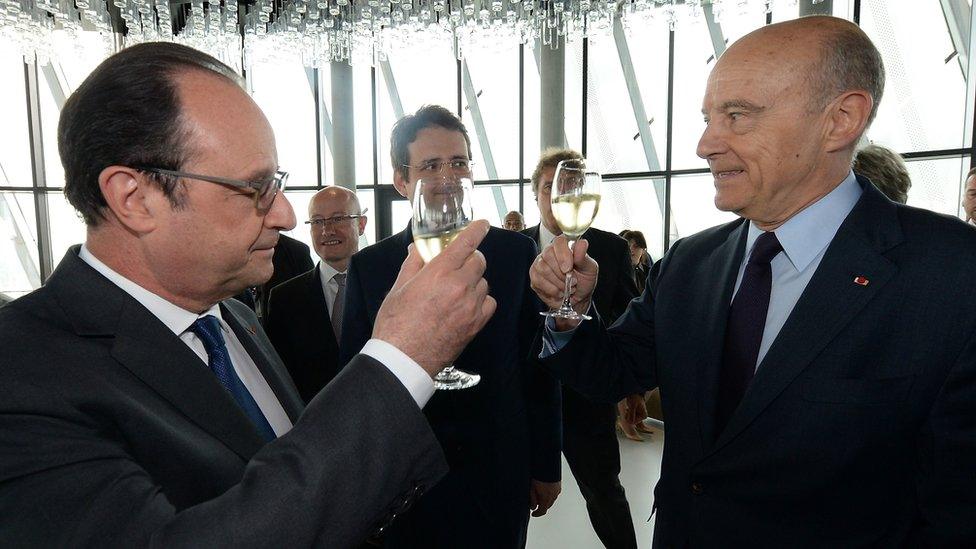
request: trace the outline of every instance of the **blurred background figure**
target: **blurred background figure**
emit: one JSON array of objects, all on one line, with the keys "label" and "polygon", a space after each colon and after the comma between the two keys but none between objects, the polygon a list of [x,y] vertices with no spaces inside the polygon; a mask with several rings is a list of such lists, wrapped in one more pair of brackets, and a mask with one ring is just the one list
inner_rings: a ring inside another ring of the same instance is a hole
[{"label": "blurred background figure", "polygon": [[637,230],[623,230],[619,235],[628,241],[631,262],[635,272],[635,279],[639,295],[643,293],[650,266],[652,262],[650,256],[647,252],[647,245],[646,240],[642,232]]},{"label": "blurred background figure", "polygon": [[976,224],[976,168],[972,168],[968,173],[966,178],[963,201],[962,202],[963,208],[966,213],[966,218],[967,222]]},{"label": "blurred background figure", "polygon": [[871,144],[858,151],[855,156],[852,166],[854,172],[869,179],[880,191],[892,201],[902,204],[907,203],[907,193],[911,186],[911,180],[905,164],[901,156],[893,151],[881,146]]},{"label": "blurred background figure", "polygon": [[520,232],[525,229],[525,223],[523,215],[517,211],[511,211],[504,217],[503,227],[508,230],[513,231]]},{"label": "blurred background figure", "polygon": [[367,219],[354,192],[343,187],[331,186],[316,193],[309,203],[307,221],[314,250],[320,259],[318,265],[272,289],[265,320],[265,328],[272,343],[284,362],[304,401],[308,403],[339,372],[338,347],[345,294],[346,272],[350,257],[359,250],[359,239],[367,226]]}]

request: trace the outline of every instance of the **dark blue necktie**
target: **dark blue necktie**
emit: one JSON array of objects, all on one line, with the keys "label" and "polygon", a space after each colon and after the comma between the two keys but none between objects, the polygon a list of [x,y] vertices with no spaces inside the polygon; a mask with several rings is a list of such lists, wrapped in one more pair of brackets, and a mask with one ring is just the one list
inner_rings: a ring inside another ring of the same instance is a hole
[{"label": "dark blue necktie", "polygon": [[770,261],[783,249],[773,232],[765,232],[757,239],[745,269],[741,283],[731,305],[725,338],[716,412],[716,436],[721,434],[729,419],[740,403],[755,372],[769,305],[772,281]]},{"label": "dark blue necktie", "polygon": [[207,315],[196,320],[189,330],[198,336],[203,343],[209,357],[208,365],[221,383],[230,393],[239,406],[250,419],[255,426],[259,434],[267,441],[275,440],[276,436],[272,428],[253,398],[236,373],[232,363],[222,335],[218,319],[212,315]]}]

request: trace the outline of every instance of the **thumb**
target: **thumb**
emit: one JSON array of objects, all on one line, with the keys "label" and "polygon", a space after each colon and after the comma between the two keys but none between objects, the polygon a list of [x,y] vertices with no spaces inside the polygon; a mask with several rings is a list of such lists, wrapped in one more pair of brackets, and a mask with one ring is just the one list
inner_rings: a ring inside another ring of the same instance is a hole
[{"label": "thumb", "polygon": [[424,262],[416,248],[415,244],[411,243],[408,247],[408,253],[407,257],[402,264],[399,273],[392,289],[391,293],[396,291],[416,276],[424,266]]},{"label": "thumb", "polygon": [[575,244],[573,248],[573,256],[574,268],[581,272],[588,272],[590,271],[588,263],[585,260],[589,245],[588,241],[584,239],[580,239]]},{"label": "thumb", "polygon": [[431,263],[443,263],[453,270],[460,268],[476,249],[488,233],[490,226],[486,220],[475,220],[468,225],[440,254],[431,261]]}]

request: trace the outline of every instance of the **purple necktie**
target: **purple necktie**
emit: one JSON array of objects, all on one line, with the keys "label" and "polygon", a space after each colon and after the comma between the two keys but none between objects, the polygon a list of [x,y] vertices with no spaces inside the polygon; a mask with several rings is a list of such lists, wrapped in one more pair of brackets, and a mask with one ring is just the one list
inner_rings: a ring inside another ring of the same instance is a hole
[{"label": "purple necktie", "polygon": [[783,249],[774,232],[764,232],[756,241],[743,275],[742,281],[730,307],[723,352],[716,417],[716,436],[720,435],[742,399],[755,372],[769,304],[772,281],[770,261]]}]

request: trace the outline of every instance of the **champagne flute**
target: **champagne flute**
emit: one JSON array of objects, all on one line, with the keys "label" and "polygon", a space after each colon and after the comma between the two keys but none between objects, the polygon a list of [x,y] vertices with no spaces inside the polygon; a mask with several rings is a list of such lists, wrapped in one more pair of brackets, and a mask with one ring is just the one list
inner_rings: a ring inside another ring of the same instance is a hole
[{"label": "champagne flute", "polygon": [[[587,169],[587,161],[582,158],[559,161],[556,168],[550,197],[552,212],[557,224],[567,238],[571,251],[575,243],[590,226],[597,214],[601,198],[600,189],[602,178],[598,172]],[[574,320],[591,320],[590,316],[578,313],[571,307],[570,296],[572,273],[567,273],[565,279],[564,297],[562,305],[558,309],[539,314],[550,317]]]},{"label": "champagne flute", "polygon": [[[429,262],[448,246],[473,219],[473,213],[471,207],[472,181],[469,177],[438,176],[419,179],[414,189],[412,227],[413,237],[417,249],[425,262]],[[451,363],[434,377],[434,388],[441,390],[456,390],[469,388],[479,383],[480,375],[468,373],[455,368]]]}]

